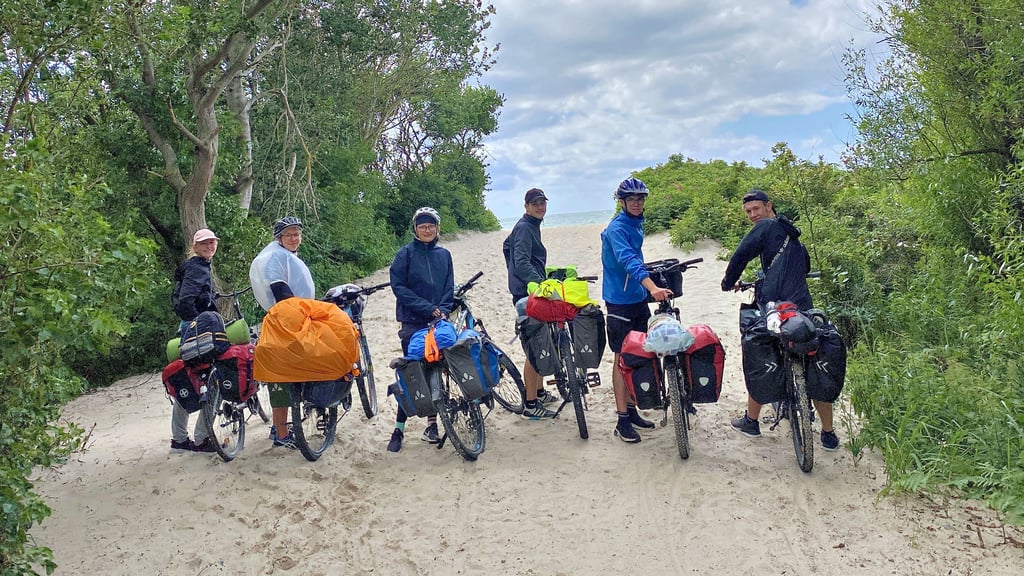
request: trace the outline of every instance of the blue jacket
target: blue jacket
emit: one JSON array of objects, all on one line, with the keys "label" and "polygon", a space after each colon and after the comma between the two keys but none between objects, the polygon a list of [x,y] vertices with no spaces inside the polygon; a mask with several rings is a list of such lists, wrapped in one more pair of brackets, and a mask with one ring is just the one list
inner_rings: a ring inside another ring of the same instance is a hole
[{"label": "blue jacket", "polygon": [[631,216],[624,209],[614,217],[601,235],[602,243],[602,263],[603,267],[602,296],[604,301],[614,304],[633,304],[643,302],[649,297],[649,291],[640,283],[650,276],[644,267],[642,248],[644,237],[643,223],[645,218]]},{"label": "blue jacket", "polygon": [[431,242],[424,243],[416,239],[402,247],[398,252],[390,268],[390,278],[391,288],[396,298],[396,319],[403,323],[419,324],[425,327],[433,318],[433,310],[436,308],[446,315],[452,311],[454,292],[454,277],[452,257],[448,250],[437,245],[437,239]]},{"label": "blue jacket", "polygon": [[812,301],[807,285],[806,276],[810,269],[810,260],[808,252],[798,239],[801,233],[794,224],[783,216],[758,221],[740,243],[731,257],[722,281],[722,290],[730,290],[735,285],[749,262],[758,256],[765,276],[758,290],[758,303],[791,301],[802,310],[812,308]]},{"label": "blue jacket", "polygon": [[503,244],[503,252],[508,274],[508,287],[511,295],[520,297],[528,295],[527,285],[530,282],[542,282],[546,276],[546,259],[547,251],[541,241],[540,225],[542,220],[525,214],[515,225]]}]

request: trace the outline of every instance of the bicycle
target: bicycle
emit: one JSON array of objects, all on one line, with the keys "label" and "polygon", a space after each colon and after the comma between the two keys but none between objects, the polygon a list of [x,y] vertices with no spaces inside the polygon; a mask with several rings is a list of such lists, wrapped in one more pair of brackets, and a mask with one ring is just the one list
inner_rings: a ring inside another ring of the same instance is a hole
[{"label": "bicycle", "polygon": [[[200,402],[200,409],[204,415],[208,435],[216,452],[225,461],[232,461],[244,447],[246,422],[252,415],[257,415],[266,423],[271,419],[264,409],[259,392],[265,388],[261,383],[252,380],[251,372],[246,374],[247,382],[236,382],[226,374],[222,374],[215,361],[198,366],[197,373],[204,384],[205,391]],[[235,318],[226,324],[225,330],[231,340],[236,342],[247,337],[251,346],[257,340],[256,331],[248,327],[240,308],[239,295],[249,292],[252,287],[223,294],[215,294],[216,299],[231,299]]]},{"label": "bicycle", "polygon": [[351,394],[352,376],[347,375],[332,381],[292,383],[288,385],[291,402],[291,418],[290,423],[296,446],[307,460],[316,461],[334,441],[338,419],[338,407],[344,397]]},{"label": "bicycle", "polygon": [[[808,357],[790,350],[783,341],[780,334],[774,334],[773,343],[782,362],[781,368],[785,386],[785,397],[771,404],[776,414],[765,421],[770,424],[770,430],[774,430],[784,418],[789,420],[795,456],[799,467],[804,472],[811,472],[814,462],[813,435],[812,421],[814,409],[807,392],[806,376]],[[761,282],[760,278],[754,282],[737,282],[740,291],[754,290],[753,303],[740,305],[740,322],[741,330],[748,330],[754,327],[771,312],[757,304]],[[816,278],[821,274],[811,272],[806,278]]]},{"label": "bicycle", "polygon": [[466,282],[455,287],[454,294],[454,304],[452,312],[455,316],[453,323],[458,333],[471,329],[480,334],[483,339],[483,346],[491,349],[499,357],[499,379],[491,391],[491,395],[503,408],[515,414],[522,414],[525,408],[524,401],[526,393],[524,381],[518,368],[514,363],[494,342],[488,333],[483,322],[472,313],[466,294],[471,289],[475,286],[475,282],[484,274],[480,270]]},{"label": "bicycle", "polygon": [[[673,354],[657,354],[666,380],[661,393],[662,405],[665,415],[660,426],[666,426],[668,411],[671,406],[673,424],[678,452],[682,460],[688,459],[690,450],[688,433],[690,429],[690,415],[696,414],[690,392],[690,387],[684,367],[683,351]],[[704,258],[697,258],[679,263],[675,259],[645,263],[645,267],[657,286],[672,289],[672,296],[658,303],[655,314],[671,314],[677,321],[681,320],[679,308],[673,305],[674,298],[682,295],[682,275],[686,270],[693,269]]]},{"label": "bicycle", "polygon": [[[378,406],[373,365],[363,324],[363,315],[366,297],[391,285],[387,282],[367,287],[363,287],[353,284],[343,285],[337,294],[328,293],[324,300],[334,303],[346,313],[357,327],[360,356],[357,366],[358,370],[354,380],[366,418],[371,419],[377,414]],[[346,413],[350,410],[352,401],[350,394],[342,399],[342,406]]]}]

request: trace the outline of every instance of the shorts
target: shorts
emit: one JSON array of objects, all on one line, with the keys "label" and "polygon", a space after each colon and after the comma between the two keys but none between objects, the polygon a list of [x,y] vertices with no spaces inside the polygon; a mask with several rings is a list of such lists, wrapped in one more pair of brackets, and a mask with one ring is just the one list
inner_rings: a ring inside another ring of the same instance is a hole
[{"label": "shorts", "polygon": [[264,384],[268,387],[270,402],[272,408],[285,408],[291,406],[291,395],[288,387],[293,384],[269,383]]},{"label": "shorts", "polygon": [[651,313],[646,300],[638,303],[622,305],[605,302],[606,310],[606,328],[608,339],[608,344],[613,353],[619,353],[623,342],[628,333],[632,330],[646,333],[648,323]]}]

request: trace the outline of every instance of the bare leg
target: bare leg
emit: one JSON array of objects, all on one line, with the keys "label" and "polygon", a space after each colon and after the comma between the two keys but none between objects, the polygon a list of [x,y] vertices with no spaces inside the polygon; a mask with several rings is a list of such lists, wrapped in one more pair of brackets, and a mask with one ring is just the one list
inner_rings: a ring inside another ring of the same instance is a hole
[{"label": "bare leg", "polygon": [[629,400],[629,393],[626,387],[623,377],[617,368],[619,363],[620,354],[615,352],[612,374],[613,391],[614,393],[617,413],[627,413],[627,404]]},{"label": "bare leg", "polygon": [[537,373],[531,363],[527,360],[524,364],[523,373],[524,383],[526,391],[526,401],[531,401],[536,400],[538,391],[543,386],[543,377]]},{"label": "bare leg", "polygon": [[833,431],[833,404],[815,400],[813,402],[821,420],[821,428],[823,432],[829,432]]},{"label": "bare leg", "polygon": [[762,405],[756,402],[753,398],[748,395],[747,410],[747,415],[750,419],[754,420],[758,420]]}]

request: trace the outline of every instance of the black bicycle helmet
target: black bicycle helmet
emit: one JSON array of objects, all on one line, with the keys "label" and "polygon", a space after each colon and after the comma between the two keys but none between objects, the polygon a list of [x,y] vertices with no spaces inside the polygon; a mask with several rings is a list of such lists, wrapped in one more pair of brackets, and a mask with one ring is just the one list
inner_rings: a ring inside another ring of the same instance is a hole
[{"label": "black bicycle helmet", "polygon": [[291,216],[286,216],[276,221],[273,226],[273,234],[275,238],[279,238],[287,227],[298,226],[301,230],[303,227],[303,223],[299,218]]},{"label": "black bicycle helmet", "polygon": [[619,199],[624,199],[630,196],[637,195],[647,196],[650,193],[644,182],[636,178],[630,177],[621,182],[616,192],[616,197]]}]

